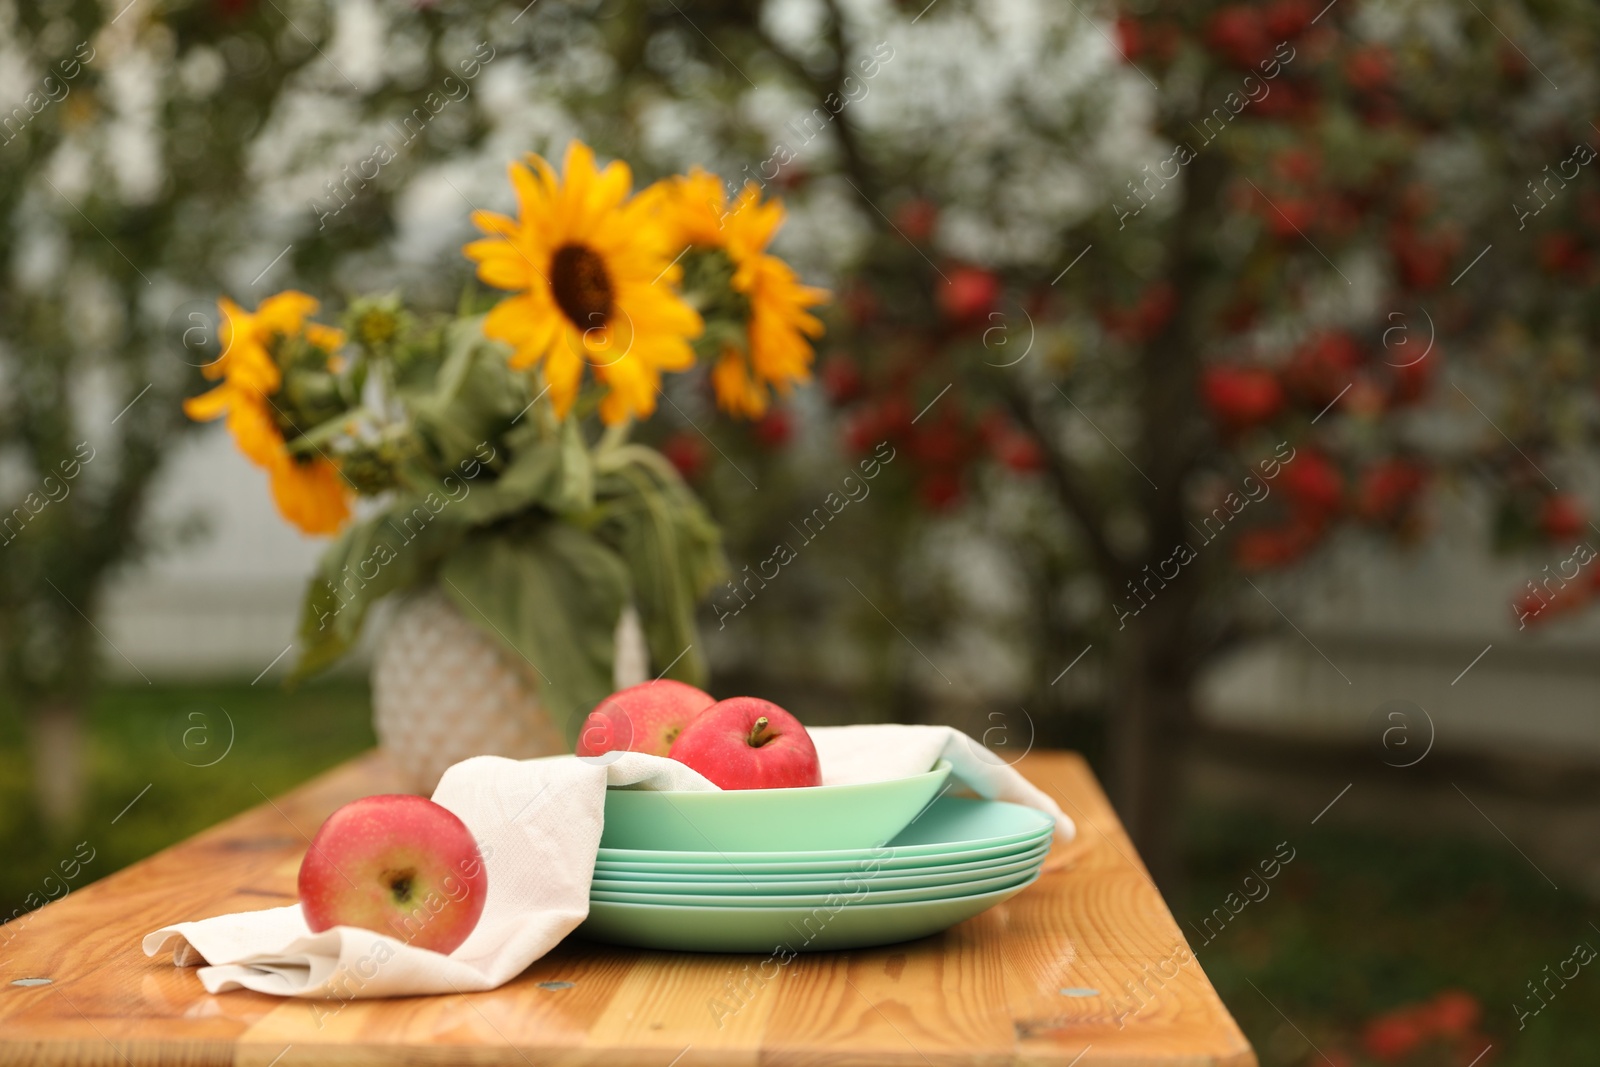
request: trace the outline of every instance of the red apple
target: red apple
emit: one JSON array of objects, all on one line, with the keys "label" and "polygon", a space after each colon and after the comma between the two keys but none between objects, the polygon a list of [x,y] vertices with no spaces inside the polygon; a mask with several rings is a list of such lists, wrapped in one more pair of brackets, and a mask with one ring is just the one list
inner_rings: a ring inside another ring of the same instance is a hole
[{"label": "red apple", "polygon": [[665,757],[680,733],[695,717],[715,703],[714,697],[697,688],[671,679],[658,679],[619,691],[605,698],[587,717],[579,733],[576,755],[594,756],[613,751],[637,751]]},{"label": "red apple", "polygon": [[951,268],[945,284],[937,290],[939,305],[948,318],[957,322],[970,322],[981,319],[995,308],[1000,297],[1001,283],[997,275],[982,268],[970,266],[959,266]]},{"label": "red apple", "polygon": [[447,954],[463,944],[482,915],[487,893],[487,874],[475,840],[463,822],[449,810],[428,799],[412,795],[389,794],[362,798],[337,809],[319,829],[299,870],[298,889],[305,920],[314,933],[340,925],[358,927],[390,935],[411,945]]},{"label": "red apple", "polygon": [[788,712],[773,703],[753,697],[738,697],[718,702],[695,718],[674,741],[668,755],[692,768],[724,790],[800,787],[821,785],[820,763],[814,746],[804,726]]},{"label": "red apple", "polygon": [[1272,421],[1283,408],[1285,400],[1282,388],[1273,374],[1266,369],[1229,365],[1218,365],[1206,369],[1202,374],[1201,389],[1203,400],[1216,420],[1230,433]]},{"label": "red apple", "polygon": [[1550,539],[1561,540],[1576,537],[1583,529],[1587,522],[1581,502],[1575,495],[1568,493],[1557,493],[1546,497],[1542,502],[1539,519],[1542,530]]}]

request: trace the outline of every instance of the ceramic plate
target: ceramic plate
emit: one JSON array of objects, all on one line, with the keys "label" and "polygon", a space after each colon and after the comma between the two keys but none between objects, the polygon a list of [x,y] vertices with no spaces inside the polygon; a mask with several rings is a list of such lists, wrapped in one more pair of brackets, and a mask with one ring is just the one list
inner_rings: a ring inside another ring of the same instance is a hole
[{"label": "ceramic plate", "polygon": [[590,901],[670,904],[690,906],[783,907],[818,907],[842,904],[871,904],[939,899],[991,891],[1031,878],[1037,873],[1037,861],[1022,873],[971,880],[954,884],[873,891],[869,879],[847,880],[834,890],[791,894],[761,894],[757,895],[615,891],[591,889]]},{"label": "ceramic plate", "polygon": [[859,859],[832,861],[750,862],[747,854],[725,854],[716,861],[699,863],[596,860],[595,873],[610,872],[609,876],[629,877],[651,875],[671,881],[690,876],[720,880],[729,877],[828,877],[851,873],[876,865],[879,870],[911,873],[960,866],[977,866],[1014,858],[1050,842],[1054,834],[1048,829],[1027,840],[1002,846],[950,852],[943,855],[900,855],[884,850],[878,860],[869,851]]},{"label": "ceramic plate", "polygon": [[931,935],[975,916],[1026,889],[1033,878],[986,893],[924,901],[843,906],[838,908],[677,906],[654,903],[591,902],[588,919],[575,931],[580,936],[605,943],[667,950],[713,952],[771,952],[781,947],[794,952],[851,949],[894,943]]},{"label": "ceramic plate", "polygon": [[607,892],[738,895],[809,894],[853,890],[859,881],[872,894],[883,890],[951,886],[980,879],[1020,873],[1038,866],[1049,852],[1048,842],[1016,856],[1002,856],[993,860],[913,871],[864,870],[860,872],[772,876],[729,874],[721,876],[672,874],[668,875],[596,872],[591,889]]}]

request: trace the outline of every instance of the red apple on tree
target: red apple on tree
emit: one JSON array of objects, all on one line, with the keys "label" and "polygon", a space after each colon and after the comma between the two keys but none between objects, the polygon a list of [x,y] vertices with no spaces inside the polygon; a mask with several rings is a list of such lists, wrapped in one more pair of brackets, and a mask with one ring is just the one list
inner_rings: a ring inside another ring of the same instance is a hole
[{"label": "red apple on tree", "polygon": [[1544,498],[1540,509],[1539,524],[1545,535],[1555,540],[1563,540],[1575,537],[1582,532],[1587,521],[1580,502],[1577,497],[1569,493],[1555,493]]},{"label": "red apple on tree", "polygon": [[342,806],[329,817],[314,838],[299,871],[298,888],[303,913],[310,929],[317,933],[342,924],[387,934],[414,946],[448,954],[465,942],[483,912],[488,885],[482,857],[470,831],[454,813],[429,799],[411,795],[389,794],[363,798]]},{"label": "red apple on tree", "polygon": [[682,730],[697,716],[715,703],[714,698],[698,688],[670,679],[660,679],[621,690],[607,697],[589,714],[580,730],[575,752],[580,756],[594,756],[613,751],[637,751],[665,757]]},{"label": "red apple on tree", "polygon": [[945,283],[937,290],[939,305],[947,317],[954,321],[963,323],[981,319],[996,307],[1000,293],[1000,280],[995,274],[982,268],[970,266],[957,266],[950,269]]},{"label": "red apple on tree", "polygon": [[672,745],[668,755],[690,767],[724,790],[817,786],[821,784],[820,763],[814,745],[802,724],[784,709],[768,701],[751,697],[737,697],[715,703],[687,726]]},{"label": "red apple on tree", "polygon": [[1273,420],[1284,406],[1284,393],[1276,377],[1266,369],[1227,365],[1218,365],[1206,369],[1202,375],[1201,390],[1204,401],[1217,421],[1230,432],[1244,429]]}]

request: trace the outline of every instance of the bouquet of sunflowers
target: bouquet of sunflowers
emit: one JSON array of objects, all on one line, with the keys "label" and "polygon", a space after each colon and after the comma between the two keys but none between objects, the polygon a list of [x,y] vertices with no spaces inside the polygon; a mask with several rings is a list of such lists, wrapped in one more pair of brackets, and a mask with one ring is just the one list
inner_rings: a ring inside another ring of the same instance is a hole
[{"label": "bouquet of sunflowers", "polygon": [[303,293],[286,292],[264,299],[252,314],[223,298],[219,357],[202,371],[219,385],[185,404],[192,419],[224,418],[240,450],[266,472],[280,513],[306,533],[336,535],[307,589],[300,628],[298,676],[324,669],[351,647],[372,604],[384,595],[433,582],[487,632],[537,668],[542,700],[560,715],[585,710],[610,691],[617,620],[629,605],[637,610],[652,660],[683,681],[701,682],[705,667],[694,636],[694,606],[725,571],[717,528],[670,463],[658,452],[628,440],[630,425],[655,412],[663,373],[686,371],[705,358],[719,407],[737,417],[760,418],[777,392],[807,379],[821,324],[808,310],[827,298],[766,250],[784,214],[752,184],[731,197],[719,178],[700,171],[664,180],[634,194],[623,162],[597,167],[591,150],[575,142],[559,175],[542,157],[509,166],[519,216],[478,211],[471,218],[485,236],[464,246],[481,282],[510,293],[485,313],[430,317],[409,311],[395,295],[354,300],[337,328],[312,321],[319,302]]}]

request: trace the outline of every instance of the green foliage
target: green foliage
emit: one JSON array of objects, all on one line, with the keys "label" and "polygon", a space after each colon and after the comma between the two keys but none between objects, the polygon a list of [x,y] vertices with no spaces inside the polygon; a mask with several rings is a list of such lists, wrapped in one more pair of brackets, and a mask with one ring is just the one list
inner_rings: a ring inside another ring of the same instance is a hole
[{"label": "green foliage", "polygon": [[571,737],[586,713],[611,691],[615,628],[630,592],[630,576],[622,559],[595,537],[560,519],[531,517],[472,535],[444,561],[438,576],[445,591],[468,618],[480,624],[533,669],[545,707]]},{"label": "green foliage", "polygon": [[661,664],[667,675],[690,684],[705,685],[705,657],[696,637],[695,608],[698,601],[727,570],[722,554],[719,531],[704,508],[676,472],[656,451],[631,444],[602,457],[595,512],[589,519],[597,536],[613,547],[627,563],[634,580],[633,597],[640,614],[653,663]]},{"label": "green foliage", "polygon": [[438,582],[465,614],[532,668],[529,675],[558,721],[575,721],[611,689],[616,625],[626,604],[637,605],[653,660],[674,677],[703,683],[705,671],[695,632],[695,605],[724,569],[716,526],[671,465],[650,448],[622,442],[623,428],[609,433],[591,450],[576,414],[559,420],[531,389],[533,378],[508,369],[505,348],[482,337],[480,316],[423,325],[381,298],[355,302],[346,321],[362,352],[345,376],[372,375],[389,386],[389,396],[341,411],[300,438],[353,463],[378,496],[378,510],[344,532],[326,552],[308,588],[302,614],[298,677],[312,675],[337,661],[356,641],[372,604],[388,594]]}]

